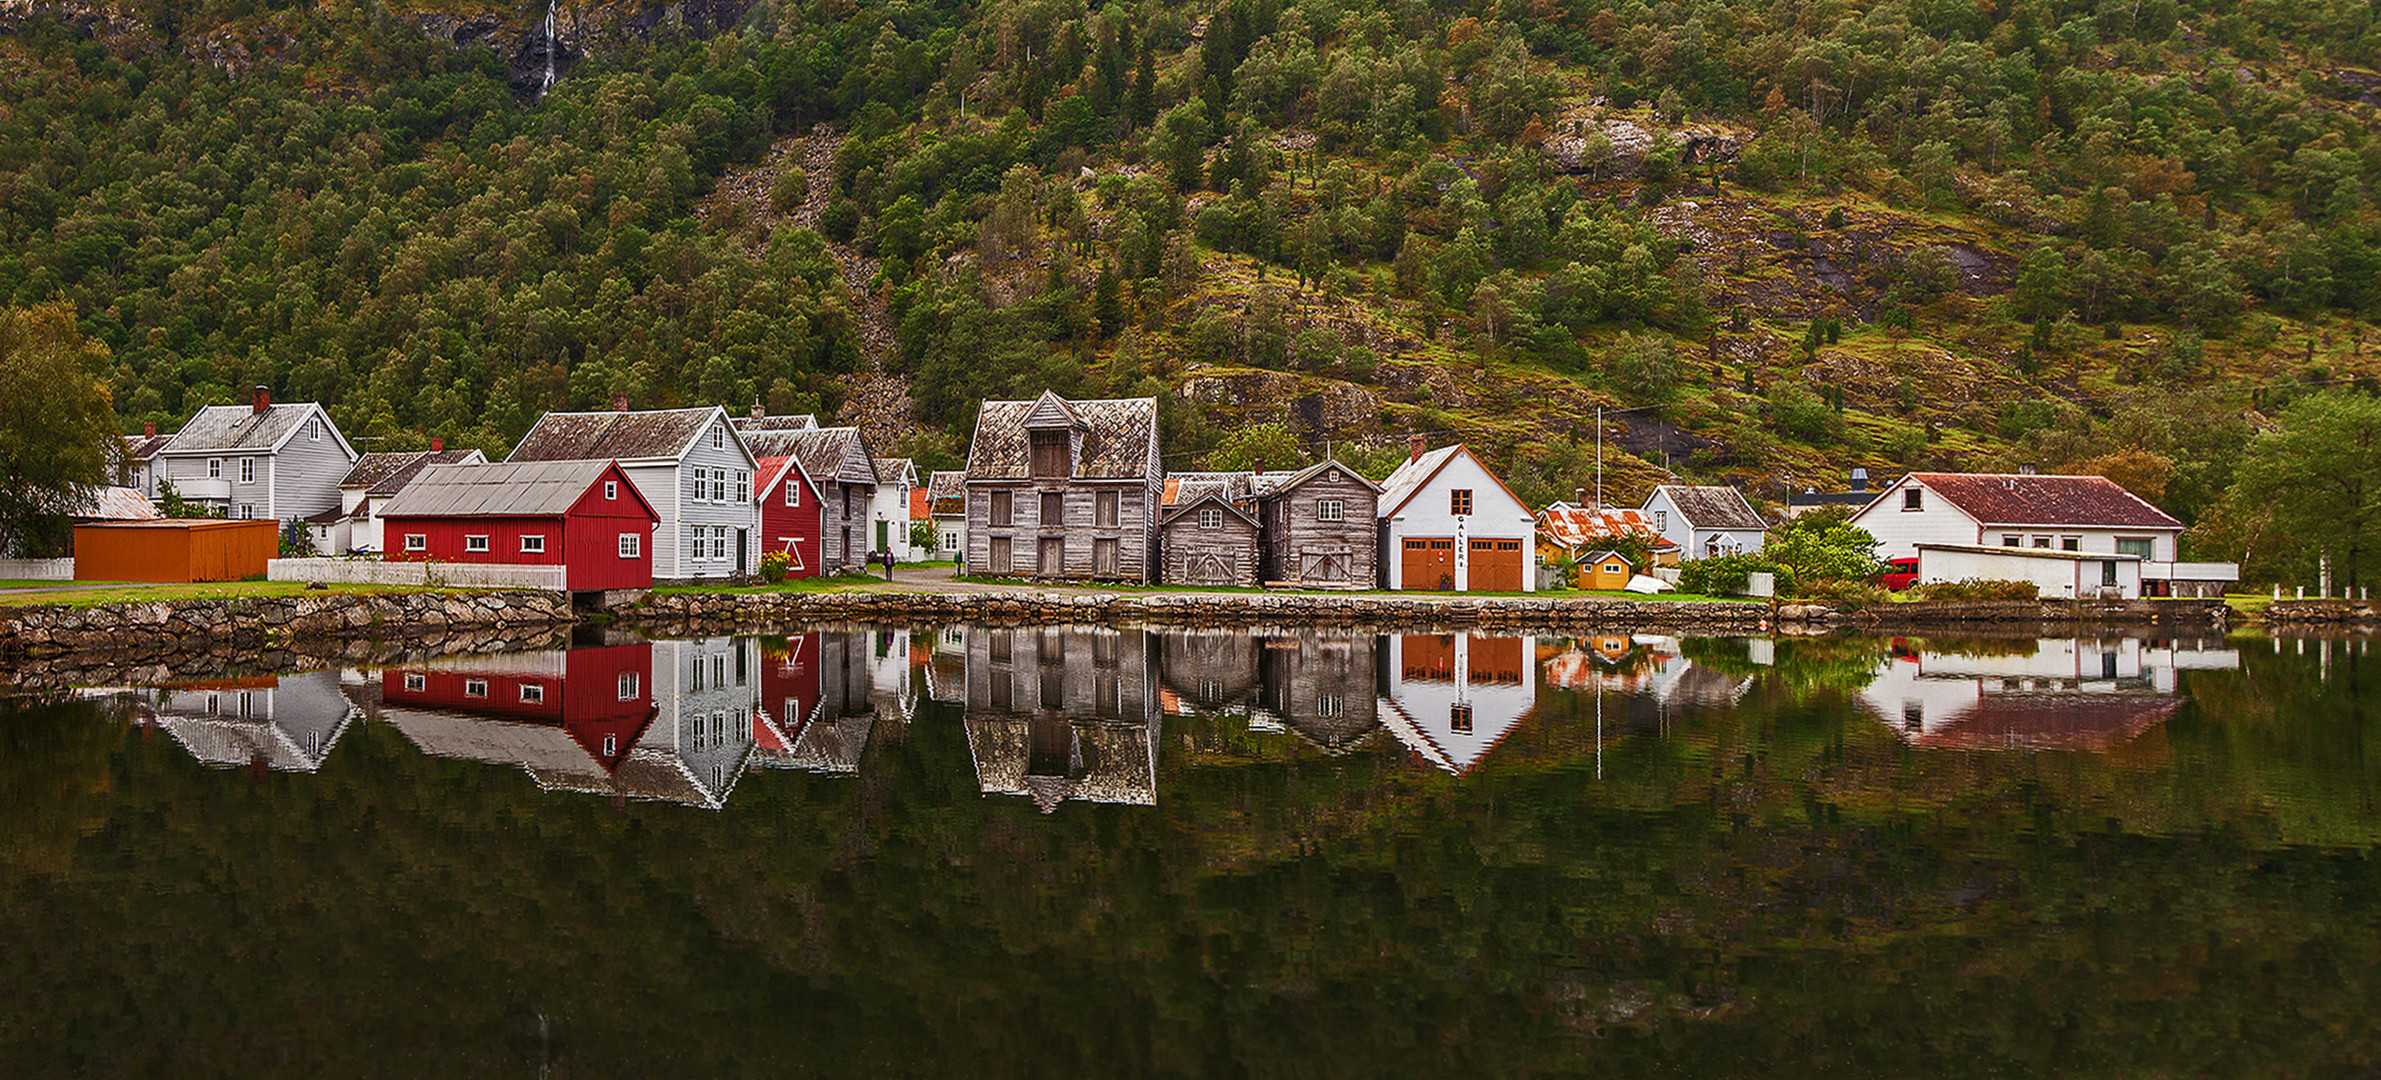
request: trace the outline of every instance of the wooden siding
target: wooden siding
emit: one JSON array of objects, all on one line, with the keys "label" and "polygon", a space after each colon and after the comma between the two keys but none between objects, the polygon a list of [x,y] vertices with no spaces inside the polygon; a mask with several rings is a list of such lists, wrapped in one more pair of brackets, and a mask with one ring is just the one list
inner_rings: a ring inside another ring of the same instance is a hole
[{"label": "wooden siding", "polygon": [[307,517],[340,507],[339,485],[356,461],[335,433],[327,417],[318,415],[309,424],[320,423],[320,439],[311,438],[305,424],[276,454],[264,455],[258,463],[258,481],[269,482],[264,498],[251,500],[242,497],[242,486],[237,483],[236,464],[227,464],[227,473],[234,481],[234,502],[255,501],[258,516],[287,521]]},{"label": "wooden siding", "polygon": [[[1259,555],[1258,530],[1251,522],[1211,504],[1194,507],[1170,520],[1161,529],[1162,560],[1159,580],[1165,584],[1240,587],[1257,587]],[[1203,528],[1199,519],[1212,509],[1223,518],[1218,528]]]},{"label": "wooden siding", "polygon": [[[822,546],[820,498],[805,482],[798,467],[788,467],[777,484],[759,494],[760,552],[788,550],[798,557],[787,575],[792,578],[814,577],[822,573],[825,556]],[[784,504],[785,489],[790,486],[798,489],[799,503],[793,507]]]},{"label": "wooden siding", "polygon": [[1159,716],[1151,635],[1142,630],[1089,627],[972,628],[968,632],[965,704],[969,713],[986,712],[1020,715],[1052,710],[1065,717],[1147,722]]},{"label": "wooden siding", "polygon": [[818,513],[818,526],[822,564],[820,573],[832,573],[846,569],[864,569],[870,548],[869,513],[874,497],[874,485],[828,482],[822,484],[821,504]]},{"label": "wooden siding", "polygon": [[[1141,581],[1153,567],[1157,548],[1155,522],[1158,487],[1137,482],[1115,483],[1083,482],[997,483],[971,482],[967,489],[964,542],[967,573],[1001,576],[1036,576],[1035,563],[1044,537],[1064,541],[1064,566],[1052,577]],[[1011,525],[996,526],[991,523],[991,496],[995,490],[1012,493]],[[1097,526],[1097,495],[1104,490],[1117,495],[1117,525]],[[1101,540],[1117,541],[1117,564],[1112,574],[1095,568],[1096,543]],[[1011,538],[1013,567],[993,567],[989,556],[993,537]],[[1059,494],[1061,511],[1058,521],[1041,521],[1042,494]]]},{"label": "wooden siding", "polygon": [[[669,549],[670,561],[663,562],[657,550],[656,575],[663,578],[724,577],[756,572],[761,542],[756,534],[759,523],[758,510],[750,499],[751,475],[754,465],[723,411],[715,414],[676,465],[679,483],[675,497],[646,492],[647,497],[665,517],[663,530],[679,541]],[[727,557],[681,558],[683,540],[692,526],[728,528]],[[727,500],[711,500],[709,483],[700,494],[693,489],[693,473],[698,468],[708,471],[726,468],[729,474]],[[744,563],[735,563],[736,534],[740,530],[747,535]],[[663,508],[665,498],[677,508],[674,522]],[[734,479],[740,474],[744,479],[740,489]],[[712,444],[716,434],[720,445]]]},{"label": "wooden siding", "polygon": [[[1355,588],[1370,588],[1377,582],[1377,496],[1373,489],[1345,472],[1337,481],[1319,475],[1291,490],[1266,497],[1260,514],[1265,526],[1264,562],[1260,571],[1266,581],[1302,582],[1313,565],[1326,558],[1338,560],[1347,568],[1343,583]],[[1328,499],[1341,500],[1343,520],[1328,523],[1318,518],[1317,502]],[[1343,580],[1322,576],[1317,584],[1342,584]]]}]

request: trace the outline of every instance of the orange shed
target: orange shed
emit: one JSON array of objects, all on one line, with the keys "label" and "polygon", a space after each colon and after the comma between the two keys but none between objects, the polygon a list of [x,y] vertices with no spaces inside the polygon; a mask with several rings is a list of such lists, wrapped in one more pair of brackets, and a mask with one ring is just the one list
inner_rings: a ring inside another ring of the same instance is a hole
[{"label": "orange shed", "polygon": [[231,581],[263,576],[279,549],[279,525],[271,520],[159,519],[153,520],[81,524],[75,527],[75,579],[96,581],[185,582]]}]

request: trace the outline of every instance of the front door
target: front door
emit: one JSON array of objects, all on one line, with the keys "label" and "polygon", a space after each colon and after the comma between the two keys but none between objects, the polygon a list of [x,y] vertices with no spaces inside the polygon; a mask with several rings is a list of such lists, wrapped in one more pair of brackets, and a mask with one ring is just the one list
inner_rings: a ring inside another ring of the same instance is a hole
[{"label": "front door", "polygon": [[736,554],[735,573],[740,575],[747,572],[749,547],[749,529],[739,527],[736,532]]},{"label": "front door", "polygon": [[1043,576],[1058,576],[1063,574],[1063,537],[1046,537],[1039,540],[1039,555],[1037,572]]},{"label": "front door", "polygon": [[1303,581],[1317,583],[1345,583],[1348,578],[1351,560],[1347,553],[1335,552],[1307,551],[1303,555],[1300,576]]},{"label": "front door", "polygon": [[1111,538],[1095,539],[1094,546],[1094,574],[1105,577],[1115,577],[1120,575],[1119,546],[1118,540]]},{"label": "front door", "polygon": [[891,546],[889,542],[889,521],[880,520],[875,523],[875,551],[891,551]]}]

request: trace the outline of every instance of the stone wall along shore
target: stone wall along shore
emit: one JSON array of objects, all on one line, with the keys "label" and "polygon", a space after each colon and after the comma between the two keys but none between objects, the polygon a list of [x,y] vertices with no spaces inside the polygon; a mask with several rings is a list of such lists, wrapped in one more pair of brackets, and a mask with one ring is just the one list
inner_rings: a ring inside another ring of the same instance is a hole
[{"label": "stone wall along shore", "polygon": [[71,652],[14,658],[5,668],[6,687],[15,692],[46,693],[98,686],[151,686],[253,676],[289,674],[343,668],[374,668],[404,665],[430,658],[569,648],[573,634],[567,625],[517,627],[501,631],[466,630],[422,633],[398,639],[343,638],[315,636],[240,646],[227,640],[190,639],[143,651]]},{"label": "stone wall along shore", "polygon": [[2326,628],[2349,627],[2381,628],[2381,610],[2374,601],[2341,599],[2284,599],[2272,602],[2263,609],[2259,617],[2265,624],[2277,628]]},{"label": "stone wall along shore", "polygon": [[454,634],[512,638],[527,630],[569,625],[577,620],[567,595],[541,592],[449,593],[327,593],[284,597],[202,598],[115,603],[80,607],[48,605],[0,609],[0,653],[40,657],[72,652],[86,654],[202,652],[219,644],[251,649],[302,642],[360,640],[435,641]]}]

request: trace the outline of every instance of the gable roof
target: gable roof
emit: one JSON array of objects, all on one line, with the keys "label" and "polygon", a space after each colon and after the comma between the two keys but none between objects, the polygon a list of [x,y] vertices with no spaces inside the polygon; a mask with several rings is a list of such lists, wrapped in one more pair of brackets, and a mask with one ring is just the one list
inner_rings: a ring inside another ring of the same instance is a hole
[{"label": "gable roof", "polygon": [[[1197,489],[1195,494],[1184,496],[1179,503],[1169,505],[1163,513],[1160,523],[1161,527],[1170,525],[1195,510],[1211,504],[1219,507],[1253,526],[1258,524],[1252,514],[1241,504],[1230,500],[1221,489],[1212,486]],[[1169,488],[1174,483],[1169,479]]]},{"label": "gable roof", "polygon": [[1650,506],[1655,495],[1665,494],[1682,518],[1695,528],[1734,530],[1766,530],[1767,524],[1736,488],[1724,486],[1660,485],[1649,495],[1645,505]]},{"label": "gable roof", "polygon": [[1383,490],[1381,486],[1335,458],[1329,458],[1322,462],[1291,473],[1269,473],[1258,476],[1255,482],[1259,493],[1266,497],[1280,496],[1309,481],[1335,470],[1343,477],[1351,479],[1378,494]]},{"label": "gable roof", "polygon": [[273,404],[259,413],[249,405],[222,405],[202,407],[157,453],[172,455],[276,451],[304,430],[307,420],[317,418],[351,460],[356,453],[318,403]]},{"label": "gable roof", "polygon": [[967,475],[964,471],[938,471],[931,474],[927,488],[927,498],[932,504],[932,513],[938,515],[959,515],[964,513],[965,486]]},{"label": "gable roof", "polygon": [[812,497],[816,498],[816,488],[796,457],[791,455],[778,455],[756,459],[756,499],[776,489],[781,479],[790,477],[812,491]]},{"label": "gable roof", "polygon": [[880,484],[910,486],[906,478],[914,475],[916,470],[911,458],[878,457],[872,459],[872,464],[877,474]]},{"label": "gable roof", "polygon": [[1469,459],[1518,505],[1526,509],[1526,504],[1491,470],[1470,453],[1464,444],[1456,443],[1414,456],[1401,463],[1380,485],[1381,495],[1377,502],[1376,517],[1388,518],[1393,516],[1447,466],[1459,456]]},{"label": "gable roof", "polygon": [[1161,490],[1160,507],[1168,510],[1191,503],[1212,495],[1236,504],[1244,503],[1253,496],[1255,474],[1248,472],[1180,472],[1167,475]]},{"label": "gable roof", "polygon": [[818,428],[818,423],[815,414],[799,414],[790,416],[732,417],[731,424],[740,432],[746,432],[796,430]]},{"label": "gable roof", "polygon": [[[875,460],[868,455],[865,438],[858,427],[782,429],[750,433],[741,436],[753,453],[775,457],[790,456],[799,458],[806,476],[815,484],[828,481],[873,485],[883,482],[875,470]],[[847,471],[846,463],[855,467]]]},{"label": "gable roof", "polygon": [[1914,479],[1983,525],[2047,525],[2124,528],[2182,529],[2182,523],[2105,477],[2021,474],[1910,473],[1860,510],[1862,515]]},{"label": "gable roof", "polygon": [[1153,398],[1087,400],[1068,402],[1047,392],[1037,401],[983,401],[965,469],[970,480],[1028,480],[1029,428],[1067,426],[1082,432],[1072,478],[1078,480],[1147,479],[1158,458],[1157,400]]},{"label": "gable roof", "polygon": [[586,460],[651,461],[681,459],[713,422],[725,418],[724,409],[712,407],[626,412],[549,412],[543,415],[507,458],[507,462]]},{"label": "gable roof", "polygon": [[1650,519],[1642,510],[1607,506],[1585,507],[1558,501],[1539,513],[1538,526],[1541,537],[1568,551],[1613,536],[1633,535],[1644,539],[1656,550],[1676,549],[1677,545],[1654,530]]},{"label": "gable roof", "polygon": [[469,464],[485,460],[478,450],[455,450],[400,452],[370,452],[361,456],[338,486],[343,489],[364,488],[368,495],[394,495],[429,465]]},{"label": "gable roof", "polygon": [[[381,508],[381,517],[436,517],[559,516],[569,511],[615,464],[608,460],[578,460],[430,466]],[[629,494],[652,515],[651,507],[632,482],[624,484]]]},{"label": "gable roof", "polygon": [[158,435],[124,435],[127,458],[134,462],[146,462],[171,442],[173,436],[169,434]]}]

